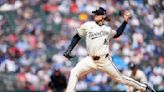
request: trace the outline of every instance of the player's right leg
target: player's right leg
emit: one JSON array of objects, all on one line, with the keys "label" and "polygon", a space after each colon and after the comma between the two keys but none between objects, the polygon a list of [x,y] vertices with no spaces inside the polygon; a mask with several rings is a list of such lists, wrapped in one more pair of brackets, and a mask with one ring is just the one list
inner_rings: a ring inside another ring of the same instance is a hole
[{"label": "player's right leg", "polygon": [[67,87],[66,92],[75,92],[76,85],[79,77],[88,73],[94,71],[97,67],[94,63],[91,57],[87,56],[87,57],[81,60],[71,71],[68,83]]}]

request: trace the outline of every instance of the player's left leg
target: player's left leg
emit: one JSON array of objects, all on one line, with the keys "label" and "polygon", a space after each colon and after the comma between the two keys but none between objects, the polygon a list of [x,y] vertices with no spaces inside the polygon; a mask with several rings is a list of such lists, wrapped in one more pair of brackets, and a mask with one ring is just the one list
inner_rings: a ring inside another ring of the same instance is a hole
[{"label": "player's left leg", "polygon": [[79,77],[80,77],[86,74],[95,70],[96,70],[97,66],[95,65],[91,57],[89,56],[86,57],[79,62],[77,64],[71,71],[70,76],[67,87],[66,92],[75,92],[76,84],[78,81]]},{"label": "player's left leg", "polygon": [[148,86],[144,85],[146,84],[140,83],[137,81],[136,81],[133,79],[126,76],[124,76],[121,74],[113,63],[111,58],[110,57],[106,57],[103,62],[105,63],[101,65],[103,66],[99,66],[98,68],[103,71],[107,73],[111,78],[120,83],[122,83],[133,87],[140,90],[145,91],[146,91],[146,87]]}]

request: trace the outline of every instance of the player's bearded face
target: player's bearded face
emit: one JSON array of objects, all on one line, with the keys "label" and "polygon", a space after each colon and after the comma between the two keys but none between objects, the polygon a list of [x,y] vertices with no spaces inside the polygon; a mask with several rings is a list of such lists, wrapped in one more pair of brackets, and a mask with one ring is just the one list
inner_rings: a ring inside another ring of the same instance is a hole
[{"label": "player's bearded face", "polygon": [[103,15],[96,15],[95,14],[94,19],[96,22],[102,22],[100,21],[104,20]]}]

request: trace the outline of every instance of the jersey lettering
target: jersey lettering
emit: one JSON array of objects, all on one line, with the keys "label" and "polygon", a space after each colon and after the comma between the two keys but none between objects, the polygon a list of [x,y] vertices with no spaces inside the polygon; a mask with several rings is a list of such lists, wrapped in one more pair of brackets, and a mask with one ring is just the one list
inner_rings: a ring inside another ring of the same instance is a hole
[{"label": "jersey lettering", "polygon": [[89,32],[89,38],[93,39],[101,37],[107,34],[105,33],[107,32],[102,31],[100,32],[95,32],[97,33],[93,32]]}]

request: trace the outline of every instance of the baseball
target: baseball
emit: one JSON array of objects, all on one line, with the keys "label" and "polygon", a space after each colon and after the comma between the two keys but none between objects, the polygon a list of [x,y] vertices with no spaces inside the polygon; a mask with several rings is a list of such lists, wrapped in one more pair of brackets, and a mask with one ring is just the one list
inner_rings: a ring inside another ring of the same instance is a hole
[{"label": "baseball", "polygon": [[125,13],[124,14],[128,16],[132,16],[131,15],[129,11],[125,11]]}]

